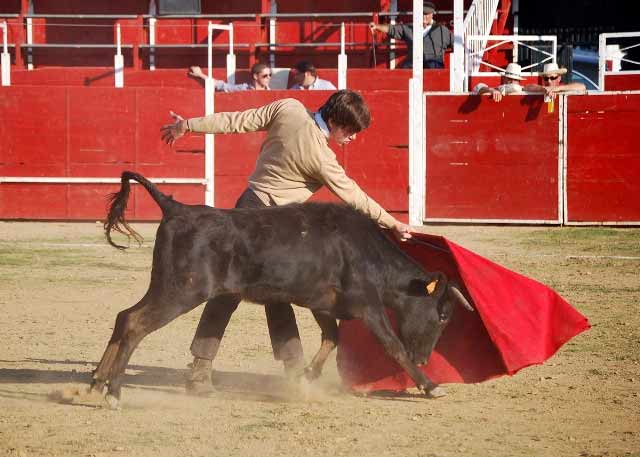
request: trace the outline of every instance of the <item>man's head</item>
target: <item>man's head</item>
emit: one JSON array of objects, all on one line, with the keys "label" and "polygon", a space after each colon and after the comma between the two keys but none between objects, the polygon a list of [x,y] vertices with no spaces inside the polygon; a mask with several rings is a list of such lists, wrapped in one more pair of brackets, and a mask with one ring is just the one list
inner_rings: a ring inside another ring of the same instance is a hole
[{"label": "man's head", "polygon": [[270,67],[262,63],[257,63],[252,66],[251,70],[252,76],[256,89],[261,89],[265,90],[269,88],[269,84],[271,80],[272,75],[272,71]]},{"label": "man's head", "polygon": [[340,90],[331,95],[325,103],[320,109],[321,116],[329,128],[330,134],[330,138],[340,145],[347,144],[356,138],[356,134],[367,128],[370,124],[371,115],[368,108],[362,96],[355,92],[350,90]]},{"label": "man's head", "polygon": [[433,22],[434,15],[436,14],[436,8],[434,3],[429,1],[423,1],[423,27],[430,26]]},{"label": "man's head", "polygon": [[316,80],[317,75],[317,71],[314,65],[307,61],[302,61],[295,64],[293,68],[293,79],[295,83],[307,88],[309,86]]},{"label": "man's head", "polygon": [[501,80],[502,84],[516,84],[525,79],[521,75],[521,66],[516,63],[509,63],[506,68],[502,74]]},{"label": "man's head", "polygon": [[561,76],[568,71],[564,68],[559,68],[556,63],[549,63],[544,65],[544,68],[540,75],[542,77],[544,86],[559,86],[561,83]]}]

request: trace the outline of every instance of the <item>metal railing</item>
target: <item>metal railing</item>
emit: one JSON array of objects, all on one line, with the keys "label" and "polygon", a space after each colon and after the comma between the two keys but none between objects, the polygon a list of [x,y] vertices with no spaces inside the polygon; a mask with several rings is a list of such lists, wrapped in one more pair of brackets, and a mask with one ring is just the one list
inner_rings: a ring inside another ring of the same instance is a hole
[{"label": "metal railing", "polygon": [[[538,36],[520,35],[496,35],[474,36],[466,36],[467,43],[472,43],[476,41],[488,43],[492,41],[496,41],[496,43],[489,46],[486,46],[484,50],[476,51],[472,51],[472,46],[466,46],[465,65],[466,72],[465,79],[465,90],[468,90],[468,81],[471,76],[477,76],[498,75],[502,73],[504,69],[485,60],[483,57],[486,52],[508,44],[515,58],[517,54],[516,50],[519,45],[528,49],[533,53],[537,53],[543,57],[540,60],[529,64],[522,65],[523,74],[536,75],[538,72],[526,71],[532,68],[547,63],[555,63],[557,52],[557,37],[554,35],[542,35]],[[527,44],[527,42],[549,42],[551,45],[551,52],[539,47]],[[471,62],[478,61],[478,69],[473,71]],[[480,66],[485,66],[495,71],[481,71]]]},{"label": "metal railing", "polygon": [[471,41],[466,41],[465,49],[474,58],[467,63],[471,68],[465,67],[467,73],[478,71],[487,42],[487,38],[490,34],[493,23],[495,19],[499,0],[474,0],[469,9],[464,22],[465,37],[475,36],[485,37],[485,38]]},{"label": "metal railing", "polygon": [[[604,33],[599,35],[598,70],[599,80],[598,82],[599,90],[605,91],[605,76],[608,74],[640,74],[640,62],[635,61],[625,58],[628,50],[640,46],[640,32],[621,32],[619,33]],[[619,39],[622,38],[637,38],[637,42],[633,44],[621,48],[619,44],[609,44],[610,39]],[[637,66],[635,70],[621,70],[622,61]]]}]

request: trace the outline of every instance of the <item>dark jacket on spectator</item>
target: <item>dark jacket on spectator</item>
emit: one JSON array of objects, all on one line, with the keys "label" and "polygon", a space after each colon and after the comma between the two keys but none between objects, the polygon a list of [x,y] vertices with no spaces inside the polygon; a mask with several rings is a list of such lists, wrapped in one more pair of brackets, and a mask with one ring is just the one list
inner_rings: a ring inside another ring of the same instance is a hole
[{"label": "dark jacket on spectator", "polygon": [[[432,27],[423,39],[423,64],[425,68],[436,68],[444,66],[444,55],[445,49],[450,48],[452,44],[452,40],[451,33],[448,28],[440,24],[434,22]],[[413,33],[412,26],[405,24],[397,24],[395,25],[390,25],[388,35],[390,38],[402,40],[406,42],[408,47],[408,56],[401,65],[402,68],[412,68],[412,62]]]}]

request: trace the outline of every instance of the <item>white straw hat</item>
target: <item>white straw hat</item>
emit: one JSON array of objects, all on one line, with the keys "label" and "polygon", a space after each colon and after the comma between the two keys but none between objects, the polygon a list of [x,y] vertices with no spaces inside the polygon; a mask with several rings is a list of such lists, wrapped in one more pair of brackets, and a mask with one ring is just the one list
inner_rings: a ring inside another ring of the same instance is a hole
[{"label": "white straw hat", "polygon": [[513,79],[520,80],[522,80],[526,79],[521,76],[521,67],[519,64],[515,63],[509,63],[503,73],[504,76]]},{"label": "white straw hat", "polygon": [[549,63],[544,65],[543,72],[540,73],[541,76],[549,76],[562,75],[568,72],[566,68],[559,68],[559,66],[555,63]]}]

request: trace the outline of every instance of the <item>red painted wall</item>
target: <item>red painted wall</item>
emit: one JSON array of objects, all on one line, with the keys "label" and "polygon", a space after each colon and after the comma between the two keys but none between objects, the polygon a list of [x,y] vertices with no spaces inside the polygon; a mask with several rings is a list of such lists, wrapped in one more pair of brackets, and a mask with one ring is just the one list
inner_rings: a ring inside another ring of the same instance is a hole
[{"label": "red painted wall", "polygon": [[630,75],[605,75],[605,90],[610,91],[636,90],[640,90],[640,74],[634,74]]},{"label": "red painted wall", "polygon": [[568,221],[573,222],[611,222],[640,221],[640,157],[638,145],[638,128],[640,124],[640,94],[630,94],[608,95],[581,97],[577,96],[568,97],[567,140],[567,175]]},{"label": "red painted wall", "polygon": [[[170,109],[189,117],[202,116],[204,103],[202,89],[163,88],[51,87],[44,93],[36,88],[14,86],[0,91],[0,134],[4,139],[0,151],[0,176],[27,176],[118,177],[123,170],[132,169],[150,177],[204,177],[204,137],[194,135],[184,138],[171,149],[160,141],[159,127],[170,121],[168,114]],[[350,176],[375,199],[391,211],[407,212],[407,152],[406,91],[363,92],[372,112],[372,127],[349,146],[336,149],[337,156]],[[0,189],[0,218],[59,219],[90,219],[104,217],[105,196],[118,187],[113,185],[21,184],[1,184]],[[262,132],[240,135],[217,135],[215,143],[215,205],[221,207],[233,206],[253,168],[263,136]],[[315,111],[326,99],[331,92],[274,91],[216,94],[216,111],[242,110],[262,105],[279,98],[296,97]],[[135,187],[129,217],[136,219],[154,219],[159,217],[159,212],[144,190]],[[198,185],[161,185],[161,189],[188,203],[203,203],[205,189]],[[326,191],[317,198],[332,198]]]},{"label": "red painted wall", "polygon": [[558,161],[559,109],[549,114],[541,96],[505,96],[501,103],[495,103],[488,97],[474,96],[434,95],[427,96],[426,111],[427,172],[426,217],[431,219],[558,220]]}]

